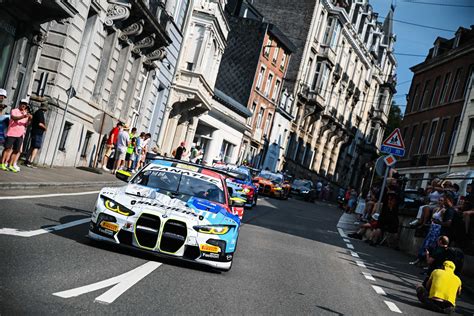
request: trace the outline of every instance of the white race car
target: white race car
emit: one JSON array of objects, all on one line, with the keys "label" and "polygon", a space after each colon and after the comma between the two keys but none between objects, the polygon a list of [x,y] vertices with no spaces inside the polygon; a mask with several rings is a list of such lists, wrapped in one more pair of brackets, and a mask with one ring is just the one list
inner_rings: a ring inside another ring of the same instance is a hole
[{"label": "white race car", "polygon": [[153,161],[130,179],[128,173],[119,172],[116,177],[129,182],[126,186],[114,188],[108,187],[101,190],[91,219],[88,236],[95,240],[105,241],[154,253],[176,257],[200,263],[225,271],[230,270],[236,248],[241,220],[238,215],[243,213],[243,205],[231,200],[226,185],[226,176],[209,168],[170,159],[159,159]]}]

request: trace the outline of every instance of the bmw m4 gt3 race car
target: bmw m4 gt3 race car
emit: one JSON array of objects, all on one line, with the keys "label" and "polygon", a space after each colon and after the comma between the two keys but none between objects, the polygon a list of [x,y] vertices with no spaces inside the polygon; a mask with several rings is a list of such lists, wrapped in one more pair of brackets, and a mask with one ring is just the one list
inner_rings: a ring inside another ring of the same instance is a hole
[{"label": "bmw m4 gt3 race car", "polygon": [[129,175],[123,172],[116,174],[118,178],[128,181],[128,185],[121,187],[106,187],[101,190],[91,219],[88,236],[94,240],[105,241],[158,254],[171,256],[207,265],[217,269],[226,271],[230,270],[236,249],[241,220],[236,214],[243,205],[231,202],[226,185],[226,176],[207,168],[174,160],[160,159],[151,162],[129,180]]},{"label": "bmw m4 gt3 race car", "polygon": [[258,196],[258,187],[252,182],[252,178],[250,170],[244,166],[239,166],[230,164],[220,163],[216,163],[213,167],[217,169],[223,170],[227,171],[229,176],[226,181],[228,186],[232,188],[233,192],[232,196],[235,197],[245,199],[245,207],[251,208],[257,204]]}]

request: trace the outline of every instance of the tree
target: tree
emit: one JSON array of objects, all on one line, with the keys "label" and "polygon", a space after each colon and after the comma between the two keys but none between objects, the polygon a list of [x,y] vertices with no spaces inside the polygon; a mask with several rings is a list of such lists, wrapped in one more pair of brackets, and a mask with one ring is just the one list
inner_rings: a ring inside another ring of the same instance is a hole
[{"label": "tree", "polygon": [[393,100],[390,110],[387,123],[384,134],[384,139],[388,137],[391,132],[395,129],[400,127],[403,116],[400,108]]}]

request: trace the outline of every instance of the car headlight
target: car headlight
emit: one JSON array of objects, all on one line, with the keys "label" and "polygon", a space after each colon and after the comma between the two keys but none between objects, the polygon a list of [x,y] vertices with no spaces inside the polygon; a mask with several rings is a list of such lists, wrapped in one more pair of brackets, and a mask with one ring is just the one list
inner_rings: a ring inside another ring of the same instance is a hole
[{"label": "car headlight", "polygon": [[307,190],[302,190],[301,193],[303,194],[307,194],[310,192]]},{"label": "car headlight", "polygon": [[101,198],[104,204],[105,208],[113,212],[126,216],[131,216],[135,214],[134,212],[122,205],[106,197],[101,195]]},{"label": "car headlight", "polygon": [[276,191],[281,190],[282,190],[282,187],[275,187],[274,190],[278,190]]},{"label": "car headlight", "polygon": [[202,225],[200,226],[194,226],[193,228],[200,233],[209,234],[222,235],[226,234],[229,230],[230,228],[229,226],[219,225],[214,226],[210,225]]}]

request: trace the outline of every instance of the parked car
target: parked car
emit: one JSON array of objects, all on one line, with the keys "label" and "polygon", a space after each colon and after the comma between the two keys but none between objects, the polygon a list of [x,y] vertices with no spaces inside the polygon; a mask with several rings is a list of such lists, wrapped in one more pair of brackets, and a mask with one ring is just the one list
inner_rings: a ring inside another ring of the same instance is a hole
[{"label": "parked car", "polygon": [[426,204],[425,198],[427,198],[421,193],[415,189],[405,189],[403,193],[404,193],[403,201],[401,205],[400,206],[401,209],[411,209],[418,208],[422,205]]},{"label": "parked car", "polygon": [[318,198],[317,196],[317,192],[314,184],[311,180],[301,179],[295,179],[291,185],[291,196],[297,197],[301,198],[306,201],[313,202]]},{"label": "parked car", "polygon": [[253,178],[253,182],[259,185],[259,194],[270,196],[282,199],[287,199],[290,193],[291,187],[288,181],[285,181],[283,174],[271,172],[266,170],[262,170],[257,177]]},{"label": "parked car", "polygon": [[128,172],[119,171],[116,177],[128,183],[123,187],[105,187],[100,191],[90,223],[88,237],[94,240],[108,242],[163,256],[169,256],[195,262],[225,271],[230,271],[236,249],[241,221],[238,214],[243,213],[243,205],[232,201],[226,185],[226,176],[203,166],[171,159],[160,158],[147,165],[139,172],[132,176]]}]

